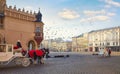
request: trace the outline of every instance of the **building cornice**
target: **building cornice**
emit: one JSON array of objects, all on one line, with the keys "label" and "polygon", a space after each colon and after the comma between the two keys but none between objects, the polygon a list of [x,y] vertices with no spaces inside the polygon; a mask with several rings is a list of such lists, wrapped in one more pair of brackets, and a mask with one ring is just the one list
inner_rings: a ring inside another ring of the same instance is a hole
[{"label": "building cornice", "polygon": [[31,12],[27,11],[25,12],[24,8],[22,9],[18,8],[20,9],[16,9],[16,6],[12,7],[12,6],[7,7],[6,5],[5,9],[5,13],[4,11],[5,16],[13,17],[13,18],[25,20],[30,21],[35,21],[37,19],[35,17],[36,13],[32,13],[32,10]]},{"label": "building cornice", "polygon": [[114,29],[118,29],[119,28],[120,30],[120,26],[116,26],[118,27],[113,27],[101,29],[97,30],[93,30],[88,33],[91,33],[103,31]]}]

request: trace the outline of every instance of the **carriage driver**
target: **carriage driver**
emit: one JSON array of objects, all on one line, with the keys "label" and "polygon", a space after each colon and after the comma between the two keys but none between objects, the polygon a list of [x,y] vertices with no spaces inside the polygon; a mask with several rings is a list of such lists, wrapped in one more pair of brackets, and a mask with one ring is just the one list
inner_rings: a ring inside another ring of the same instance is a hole
[{"label": "carriage driver", "polygon": [[22,46],[20,40],[18,40],[16,46],[17,44],[18,49],[22,49]]},{"label": "carriage driver", "polygon": [[20,40],[18,40],[15,47],[14,48],[14,53],[17,52],[22,52],[22,46]]}]

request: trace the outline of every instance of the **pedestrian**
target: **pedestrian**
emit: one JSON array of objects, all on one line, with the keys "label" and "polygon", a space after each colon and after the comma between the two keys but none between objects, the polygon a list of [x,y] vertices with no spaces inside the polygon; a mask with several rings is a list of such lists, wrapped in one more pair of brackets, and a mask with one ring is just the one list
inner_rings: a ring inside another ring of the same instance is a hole
[{"label": "pedestrian", "polygon": [[108,54],[109,51],[108,47],[107,49],[106,47],[106,56],[109,56],[109,52]]},{"label": "pedestrian", "polygon": [[49,58],[49,48],[45,49],[46,53],[46,58]]},{"label": "pedestrian", "polygon": [[108,51],[108,55],[110,58],[111,54],[111,48],[109,48]]},{"label": "pedestrian", "polygon": [[104,48],[104,57],[108,56],[108,48],[106,48],[108,47]]}]

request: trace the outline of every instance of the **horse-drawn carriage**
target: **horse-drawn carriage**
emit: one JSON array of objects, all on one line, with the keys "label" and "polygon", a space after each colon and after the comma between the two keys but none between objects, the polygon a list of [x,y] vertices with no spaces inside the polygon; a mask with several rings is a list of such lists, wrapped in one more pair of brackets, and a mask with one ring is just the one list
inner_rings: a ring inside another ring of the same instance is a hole
[{"label": "horse-drawn carriage", "polygon": [[26,55],[23,56],[21,52],[20,50],[20,52],[16,51],[13,49],[13,45],[9,44],[0,44],[0,65],[7,65],[11,62],[13,61],[16,65],[21,65],[25,67],[29,66],[31,62],[30,63],[30,58],[26,57]]}]

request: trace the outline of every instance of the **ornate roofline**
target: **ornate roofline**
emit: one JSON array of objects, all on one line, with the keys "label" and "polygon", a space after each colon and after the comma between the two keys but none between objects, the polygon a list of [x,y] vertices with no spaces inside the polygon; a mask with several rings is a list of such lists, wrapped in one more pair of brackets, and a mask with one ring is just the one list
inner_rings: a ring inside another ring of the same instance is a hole
[{"label": "ornate roofline", "polygon": [[36,18],[35,17],[36,13],[34,12],[33,14],[32,11],[28,12],[30,11],[25,11],[24,7],[23,9],[18,8],[18,10],[15,5],[14,7],[10,6],[8,7],[6,4],[4,15],[5,13],[5,16],[14,17],[14,18],[26,20],[31,21],[35,21]]}]

